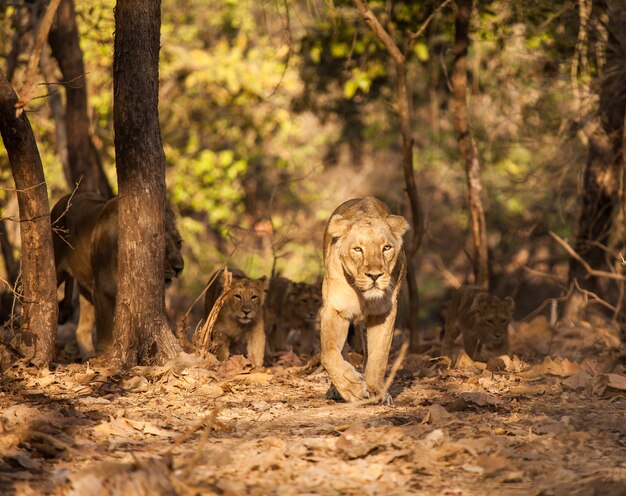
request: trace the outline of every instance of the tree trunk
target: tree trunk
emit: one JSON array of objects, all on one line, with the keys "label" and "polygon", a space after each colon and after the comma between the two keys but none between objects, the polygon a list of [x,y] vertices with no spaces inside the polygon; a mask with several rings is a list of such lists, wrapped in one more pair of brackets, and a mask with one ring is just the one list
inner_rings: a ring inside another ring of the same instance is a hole
[{"label": "tree trunk", "polygon": [[165,163],[158,118],[158,71],[161,17],[159,0],[118,0],[115,10],[114,75],[114,122],[119,194],[118,288],[116,301],[113,356],[123,366],[131,366],[136,363],[161,363],[177,355],[181,350],[166,321],[164,306],[164,289]]},{"label": "tree trunk", "polygon": [[23,296],[22,319],[22,334],[21,338],[24,355],[38,367],[48,367],[53,359],[58,308],[56,296],[56,277],[52,244],[52,236],[47,189],[42,165],[33,133],[25,113],[16,119],[16,105],[18,99],[4,74],[0,72],[0,131],[8,154],[17,193],[19,207],[22,250],[22,278]]},{"label": "tree trunk", "polygon": [[403,147],[403,156],[402,165],[407,195],[408,195],[412,221],[412,231],[405,247],[407,262],[407,283],[409,295],[409,312],[410,352],[417,352],[419,347],[419,297],[414,258],[421,243],[423,232],[423,216],[414,173],[413,154],[414,141],[412,135],[412,112],[410,96],[406,78],[406,57],[400,50],[364,0],[354,0],[357,9],[377,37],[384,45],[394,63],[396,74],[396,110],[400,123]]},{"label": "tree trunk", "polygon": [[[600,81],[600,93],[599,120],[586,126],[585,132],[589,138],[589,155],[584,171],[574,249],[589,265],[592,269],[608,271],[612,270],[610,258],[606,249],[614,229],[614,218],[620,207],[619,188],[619,178],[624,168],[623,145],[626,92],[623,81],[626,76],[624,61],[626,57],[626,8],[621,1],[608,2],[608,12],[606,60]],[[598,278],[589,276],[585,269],[575,258],[570,258],[570,282],[577,281],[582,289],[591,291],[602,297],[606,291],[606,283]],[[580,319],[585,299],[579,292],[575,291],[565,307],[565,317],[571,320]]]},{"label": "tree trunk", "polygon": [[86,78],[82,51],[80,47],[73,0],[62,0],[57,11],[56,22],[50,31],[48,39],[54,56],[57,60],[65,81],[66,100],[65,127],[67,136],[68,156],[69,165],[73,187],[80,182],[80,191],[91,191],[98,192],[106,198],[111,198],[113,194],[100,162],[99,157],[89,133],[90,125],[87,102]]},{"label": "tree trunk", "polygon": [[487,234],[485,216],[481,198],[482,190],[480,175],[480,164],[477,147],[471,132],[469,122],[467,100],[467,54],[469,42],[469,27],[472,10],[472,0],[457,0],[457,11],[455,24],[454,59],[451,81],[453,90],[451,102],[455,131],[461,157],[465,165],[468,200],[468,208],[470,216],[473,246],[473,265],[476,285],[488,289],[489,280]]}]

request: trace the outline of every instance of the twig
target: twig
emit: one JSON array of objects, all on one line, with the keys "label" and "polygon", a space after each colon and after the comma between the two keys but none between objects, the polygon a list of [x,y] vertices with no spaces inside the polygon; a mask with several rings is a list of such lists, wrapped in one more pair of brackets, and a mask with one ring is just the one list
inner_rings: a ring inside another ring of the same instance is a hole
[{"label": "twig", "polygon": [[591,297],[595,301],[606,308],[614,312],[616,311],[616,307],[607,302],[603,299],[593,292],[582,288],[579,286],[578,282],[575,278],[573,282],[575,288],[580,292],[587,298]]},{"label": "twig", "polygon": [[47,39],[56,12],[61,0],[51,0],[42,19],[33,48],[30,55],[24,80],[24,83],[20,92],[20,97],[15,106],[16,110],[16,118],[19,118],[23,111],[25,106],[32,100],[32,96],[35,76],[42,50]]},{"label": "twig", "polygon": [[[170,455],[174,449],[181,445],[194,435],[199,429],[205,428],[206,438],[211,431],[221,407],[219,404],[216,404],[210,413],[202,418],[202,419],[178,437],[165,453],[166,455]],[[192,462],[197,461],[197,456],[202,452],[198,448],[196,455],[193,457]],[[196,463],[190,463],[190,465],[194,465]]]},{"label": "twig", "polygon": [[429,16],[424,22],[420,28],[414,33],[409,33],[409,43],[411,43],[421,36],[432,20],[436,14],[446,6],[452,0],[446,0],[438,6]]},{"label": "twig", "polygon": [[578,261],[583,267],[589,276],[616,280],[621,281],[626,281],[626,277],[620,274],[603,271],[594,269],[565,241],[553,232],[550,230],[549,235],[563,247],[569,255]]},{"label": "twig", "polygon": [[291,25],[289,11],[289,7],[287,1],[288,0],[284,0],[285,13],[286,23],[286,28],[288,36],[288,52],[284,63],[284,67],[279,80],[267,98],[271,98],[275,95],[282,84],[287,71],[292,54],[293,50],[293,42],[291,30]]},{"label": "twig", "polygon": [[433,258],[435,266],[437,267],[450,286],[455,289],[457,289],[463,284],[459,280],[445,265],[440,255],[436,254]]},{"label": "twig", "polygon": [[205,323],[201,329],[199,335],[194,337],[195,348],[203,354],[207,352],[211,341],[211,337],[214,326],[217,319],[226,299],[229,295],[232,282],[232,273],[225,267],[222,271],[218,271],[214,276],[209,285],[213,283],[220,275],[223,277],[223,283],[222,292],[214,304],[209,314]]}]

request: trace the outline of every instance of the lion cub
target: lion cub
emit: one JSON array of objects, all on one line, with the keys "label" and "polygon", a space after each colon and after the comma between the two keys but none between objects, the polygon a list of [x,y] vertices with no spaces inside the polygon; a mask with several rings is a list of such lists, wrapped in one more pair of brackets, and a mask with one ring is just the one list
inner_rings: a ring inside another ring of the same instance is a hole
[{"label": "lion cub", "polygon": [[318,314],[322,304],[321,289],[321,284],[311,284],[303,282],[295,282],[283,277],[275,277],[270,280],[268,293],[264,308],[265,325],[269,348],[270,352],[287,350],[287,339],[290,329],[300,330],[300,335],[297,348],[298,353],[309,355],[313,352],[316,334],[315,327]]},{"label": "lion cub", "polygon": [[514,303],[509,296],[503,300],[481,288],[473,286],[462,286],[454,292],[446,313],[442,349],[442,353],[452,358],[452,351],[457,338],[462,332],[464,350],[473,360],[486,361],[493,357],[507,354],[509,349],[508,332],[508,326],[511,320]]},{"label": "lion cub", "polygon": [[[262,309],[267,288],[267,281],[265,276],[258,279],[249,279],[242,271],[235,269],[232,273],[232,283],[218,317],[211,338],[211,350],[221,362],[226,360],[231,353],[242,353],[245,349],[245,353],[256,368],[263,366],[266,339]],[[208,317],[215,303],[221,294],[224,286],[223,281],[223,271],[221,271],[205,295],[204,316]]]}]

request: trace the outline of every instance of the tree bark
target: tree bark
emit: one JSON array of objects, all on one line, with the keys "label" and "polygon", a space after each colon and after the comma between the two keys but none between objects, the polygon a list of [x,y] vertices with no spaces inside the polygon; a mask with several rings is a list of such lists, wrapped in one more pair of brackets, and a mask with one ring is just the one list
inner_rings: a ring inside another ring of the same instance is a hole
[{"label": "tree bark", "polygon": [[488,261],[487,231],[484,211],[482,203],[482,188],[480,174],[480,163],[477,147],[470,128],[467,101],[467,54],[469,43],[469,27],[473,4],[473,0],[456,0],[457,10],[455,23],[454,60],[451,81],[453,90],[451,102],[455,131],[461,157],[465,165],[468,201],[468,209],[470,216],[473,247],[473,266],[476,285],[488,289],[489,280]]},{"label": "tree bark", "polygon": [[396,110],[400,123],[403,152],[402,166],[406,189],[409,200],[413,228],[405,246],[407,261],[407,283],[409,295],[409,312],[410,352],[417,352],[419,348],[419,296],[414,258],[421,244],[423,233],[423,216],[414,173],[413,154],[414,141],[412,135],[412,109],[409,91],[406,78],[406,58],[364,0],[354,0],[357,9],[379,40],[383,43],[393,60],[396,73]]},{"label": "tree bark", "polygon": [[[619,177],[624,171],[624,154],[623,149],[624,121],[626,109],[626,93],[623,82],[626,77],[626,68],[623,63],[626,58],[626,8],[621,1],[607,2],[608,12],[606,60],[600,81],[600,92],[599,119],[586,126],[585,131],[589,139],[589,156],[584,171],[574,249],[587,263],[593,270],[608,271],[614,270],[606,248],[614,232],[614,224],[615,216],[620,207],[619,188]],[[575,258],[571,258],[569,278],[572,283],[575,279],[582,289],[591,291],[602,297],[606,291],[606,285],[602,279],[592,277],[587,271]],[[565,317],[575,321],[580,318],[585,299],[575,290],[565,308]]]},{"label": "tree bark", "polygon": [[119,194],[118,288],[116,301],[113,356],[121,366],[131,366],[137,363],[162,363],[180,353],[181,349],[166,322],[164,306],[164,266],[165,244],[164,237],[165,215],[165,159],[161,140],[158,115],[158,71],[161,17],[159,0],[118,0],[115,10],[114,75],[114,122]]},{"label": "tree bark", "polygon": [[113,193],[102,167],[94,144],[89,133],[90,125],[87,102],[86,78],[82,51],[80,47],[74,4],[73,0],[62,0],[57,11],[56,22],[50,31],[48,39],[54,56],[57,60],[65,81],[66,100],[65,129],[67,136],[68,158],[72,184],[71,189],[80,182],[80,191],[89,191],[98,192],[106,198],[111,198]]},{"label": "tree bark", "polygon": [[23,300],[21,330],[22,351],[31,362],[40,367],[50,366],[53,358],[58,308],[56,296],[56,277],[52,244],[52,236],[47,189],[42,165],[33,133],[25,113],[16,119],[16,109],[17,97],[4,74],[0,72],[0,131],[8,154],[17,193],[19,207],[22,250],[22,276]]}]

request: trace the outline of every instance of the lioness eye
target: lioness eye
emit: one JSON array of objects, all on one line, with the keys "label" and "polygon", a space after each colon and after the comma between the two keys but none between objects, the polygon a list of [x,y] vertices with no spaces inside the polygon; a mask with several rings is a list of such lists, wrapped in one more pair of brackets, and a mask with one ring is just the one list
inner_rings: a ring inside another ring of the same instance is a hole
[{"label": "lioness eye", "polygon": [[364,250],[360,247],[354,247],[353,250],[358,253],[362,253],[363,251]]},{"label": "lioness eye", "polygon": [[383,252],[386,252],[392,249],[392,246],[390,245],[385,245],[383,248]]},{"label": "lioness eye", "polygon": [[235,294],[234,297],[239,300],[243,299],[242,298],[240,294]]},{"label": "lioness eye", "polygon": [[252,299],[253,301],[259,298],[258,297],[257,295],[252,295],[251,297],[251,301]]}]

